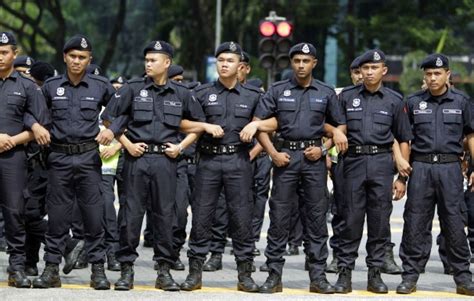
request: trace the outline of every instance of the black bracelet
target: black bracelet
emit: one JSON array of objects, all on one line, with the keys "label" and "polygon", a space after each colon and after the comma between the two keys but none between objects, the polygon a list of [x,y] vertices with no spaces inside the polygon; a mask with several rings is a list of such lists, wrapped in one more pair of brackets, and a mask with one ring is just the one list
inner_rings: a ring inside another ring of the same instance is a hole
[{"label": "black bracelet", "polygon": [[406,183],[408,179],[408,177],[403,176],[399,175],[397,179],[398,180],[405,184],[406,184]]}]

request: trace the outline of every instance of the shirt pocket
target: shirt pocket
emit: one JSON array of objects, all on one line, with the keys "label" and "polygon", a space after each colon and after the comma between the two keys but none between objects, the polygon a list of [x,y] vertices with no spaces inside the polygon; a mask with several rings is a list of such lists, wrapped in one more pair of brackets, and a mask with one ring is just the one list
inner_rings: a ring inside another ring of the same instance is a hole
[{"label": "shirt pocket", "polygon": [[207,122],[223,126],[225,122],[224,123],[224,118],[222,118],[224,111],[224,109],[222,105],[209,105],[211,106],[206,106],[204,109],[204,114],[205,112]]},{"label": "shirt pocket", "polygon": [[347,123],[348,131],[361,131],[362,129],[362,121],[363,113],[360,111],[356,112],[347,112]]},{"label": "shirt pocket", "polygon": [[443,113],[443,120],[444,130],[445,134],[452,135],[460,135],[463,133],[462,120],[462,115],[460,114],[453,114]]},{"label": "shirt pocket", "polygon": [[324,120],[326,110],[327,102],[321,102],[310,100],[309,105],[311,116],[311,124],[317,126],[322,124]]},{"label": "shirt pocket", "polygon": [[167,125],[174,127],[179,127],[182,117],[182,104],[180,103],[174,102],[174,105],[168,104],[165,100],[163,108],[164,118],[164,123]]},{"label": "shirt pocket", "polygon": [[278,102],[278,108],[277,106],[278,113],[278,117],[279,129],[283,125],[287,124],[291,124],[293,122],[295,114],[296,114],[297,105],[295,101],[291,102]]},{"label": "shirt pocket", "polygon": [[144,100],[141,98],[133,100],[133,119],[134,121],[143,122],[148,122],[152,121],[153,117],[153,103],[152,99],[148,100]]},{"label": "shirt pocket", "polygon": [[432,114],[415,114],[413,118],[413,127],[414,133],[416,137],[426,136],[432,138],[432,132],[433,130],[431,126],[432,122],[434,118]]},{"label": "shirt pocket", "polygon": [[20,95],[12,94],[8,94],[7,97],[7,104],[8,102],[7,111],[7,116],[15,120],[22,121],[22,117],[24,113],[25,109],[26,98],[24,96]]},{"label": "shirt pocket", "polygon": [[376,133],[384,135],[391,131],[391,128],[393,120],[393,116],[391,115],[382,114],[378,113],[374,113],[373,116],[373,128]]},{"label": "shirt pocket", "polygon": [[66,98],[66,100],[53,100],[52,103],[51,107],[52,115],[53,119],[60,120],[66,119],[67,117],[67,110],[69,106],[69,102]]},{"label": "shirt pocket", "polygon": [[81,97],[80,102],[81,116],[82,114],[83,119],[89,121],[93,121],[98,120],[98,115],[100,111],[99,108],[99,101],[97,98],[91,97]]}]

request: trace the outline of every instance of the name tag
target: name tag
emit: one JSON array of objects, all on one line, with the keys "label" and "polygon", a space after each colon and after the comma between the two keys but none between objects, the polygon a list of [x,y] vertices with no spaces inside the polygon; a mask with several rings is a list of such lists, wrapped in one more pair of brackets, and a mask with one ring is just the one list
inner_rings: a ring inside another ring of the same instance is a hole
[{"label": "name tag", "polygon": [[453,114],[460,115],[462,114],[462,110],[458,109],[443,109],[443,114]]},{"label": "name tag", "polygon": [[177,101],[169,101],[165,100],[164,103],[164,105],[172,106],[177,107],[181,107],[182,105],[182,103]]},{"label": "name tag", "polygon": [[359,107],[357,108],[347,108],[347,112],[352,112],[361,111],[364,109]]},{"label": "name tag", "polygon": [[51,99],[56,100],[64,100],[67,99],[65,100],[69,99],[65,96],[55,96]]},{"label": "name tag", "polygon": [[151,97],[136,97],[135,96],[134,101],[139,102],[153,102],[153,98]]},{"label": "name tag", "polygon": [[279,98],[278,101],[281,102],[295,102],[295,99],[293,98]]},{"label": "name tag", "polygon": [[432,110],[431,109],[427,109],[425,110],[414,110],[414,115],[427,114],[432,114]]}]

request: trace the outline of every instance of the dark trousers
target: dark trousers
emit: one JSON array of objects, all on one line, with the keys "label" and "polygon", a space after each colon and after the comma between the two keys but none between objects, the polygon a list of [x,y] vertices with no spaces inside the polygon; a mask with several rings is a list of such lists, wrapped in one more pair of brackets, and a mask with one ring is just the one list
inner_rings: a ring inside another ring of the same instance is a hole
[{"label": "dark trousers", "polygon": [[175,217],[176,174],[177,166],[176,160],[160,154],[146,154],[138,158],[133,157],[127,154],[125,156],[124,171],[123,169],[125,201],[121,208],[121,222],[119,226],[120,232],[120,245],[119,250],[115,253],[119,262],[134,262],[139,255],[136,250],[139,244],[141,228],[148,201],[149,199],[152,213],[152,227],[154,254],[153,261],[174,263],[178,257],[178,253],[173,247],[173,235],[172,228]]},{"label": "dark trousers", "polygon": [[339,251],[340,230],[344,227],[344,220],[342,216],[342,209],[340,209],[343,203],[344,191],[343,181],[344,177],[344,167],[343,158],[340,156],[337,163],[333,163],[331,167],[331,179],[333,183],[333,199],[334,201],[331,207],[331,209],[333,216],[331,223],[333,234],[329,240],[330,246],[335,254]]},{"label": "dark trousers", "polygon": [[367,225],[368,235],[366,247],[367,251],[366,263],[368,267],[382,267],[384,262],[385,247],[390,237],[390,217],[393,207],[392,203],[393,161],[391,152],[373,155],[363,155],[354,157],[346,156],[344,160],[344,201],[342,206],[344,225],[340,233],[340,251],[337,255],[339,268],[346,267],[353,270],[363,232],[365,217],[367,215]]},{"label": "dark trousers", "polygon": [[47,200],[48,224],[48,230],[46,234],[46,245],[44,258],[46,262],[59,264],[65,252],[67,241],[69,237],[69,231],[74,218],[74,204],[79,209],[84,230],[85,248],[88,253],[88,262],[93,263],[104,262],[105,254],[103,241],[104,231],[103,226],[104,202],[101,195],[101,162],[98,151],[94,150],[85,153],[72,155],[53,152],[48,156],[48,174],[49,192]]},{"label": "dark trousers", "polygon": [[269,156],[258,156],[254,161],[254,201],[255,199],[254,212],[252,221],[253,229],[253,236],[254,242],[259,241],[264,219],[265,209],[269,196],[271,174],[270,173],[272,166]]},{"label": "dark trousers", "polygon": [[8,248],[9,260],[9,264],[8,271],[24,270],[26,256],[25,253],[25,241],[26,237],[25,224],[25,202],[24,193],[26,192],[27,170],[27,162],[24,148],[20,146],[8,151],[0,154],[0,204],[2,208],[5,225],[5,236]]},{"label": "dark trousers", "polygon": [[423,267],[418,263],[426,254],[424,244],[418,243],[428,241],[431,234],[435,205],[437,207],[440,220],[441,230],[446,241],[448,259],[454,272],[454,279],[457,284],[470,282],[472,278],[469,261],[470,253],[465,232],[462,213],[463,203],[463,179],[460,164],[456,162],[444,164],[430,164],[415,161],[412,165],[412,171],[408,185],[408,197],[405,205],[403,234],[400,249],[400,256],[403,262],[403,270],[402,278],[411,281],[417,281]]},{"label": "dark trousers", "polygon": [[187,170],[188,169],[186,160],[183,159],[178,162],[177,169],[176,201],[175,205],[176,217],[175,222],[173,226],[173,248],[178,251],[182,248],[185,243],[186,237],[186,229],[188,214],[187,209],[189,205],[188,192],[189,188]]},{"label": "dark trousers", "polygon": [[106,250],[106,255],[114,255],[118,249],[119,243],[118,244],[119,238],[116,210],[114,204],[115,198],[114,187],[116,176],[114,175],[104,175],[103,173],[101,183],[102,195],[104,202],[104,242]]},{"label": "dark trousers", "polygon": [[229,219],[229,232],[232,239],[235,257],[238,262],[253,261],[252,250],[253,250],[252,233],[253,197],[252,190],[252,168],[247,151],[229,155],[201,155],[197,168],[196,175],[195,198],[191,206],[193,215],[191,233],[189,243],[188,257],[204,260],[209,251],[209,247],[212,236],[211,229],[220,193],[224,189]]},{"label": "dark trousers", "polygon": [[212,238],[210,244],[209,251],[212,253],[224,253],[225,248],[227,241],[229,221],[228,211],[227,206],[224,189],[222,189],[219,195],[219,197],[215,211],[215,215],[213,221],[211,229]]},{"label": "dark trousers", "polygon": [[[290,228],[288,241],[288,245],[296,246],[298,247],[302,245],[303,240],[304,236],[303,231],[303,223],[302,219],[303,219],[301,211],[299,205],[292,208],[290,223]],[[297,204],[299,204],[299,199],[303,196],[303,192],[300,184],[300,190],[299,188],[296,196],[297,200]]]},{"label": "dark trousers", "polygon": [[285,150],[291,157],[290,163],[285,168],[273,167],[273,186],[270,201],[270,223],[265,254],[269,268],[274,272],[281,275],[285,259],[283,258],[288,240],[292,208],[298,207],[298,201],[297,193],[300,188],[303,192],[299,200],[299,206],[302,212],[303,224],[307,238],[305,245],[305,252],[309,258],[310,278],[312,282],[325,275],[326,260],[328,255],[327,244],[328,234],[326,222],[326,214],[328,207],[328,201],[326,193],[327,177],[326,165],[324,160],[310,161],[304,157],[303,151],[293,151]]},{"label": "dark trousers", "polygon": [[44,218],[45,214],[46,199],[48,182],[48,174],[46,169],[40,165],[28,163],[28,191],[26,199],[25,212],[25,219],[26,239],[25,243],[26,263],[27,266],[35,266],[39,261],[39,253],[42,242],[45,242],[45,234],[47,230],[47,222]]}]

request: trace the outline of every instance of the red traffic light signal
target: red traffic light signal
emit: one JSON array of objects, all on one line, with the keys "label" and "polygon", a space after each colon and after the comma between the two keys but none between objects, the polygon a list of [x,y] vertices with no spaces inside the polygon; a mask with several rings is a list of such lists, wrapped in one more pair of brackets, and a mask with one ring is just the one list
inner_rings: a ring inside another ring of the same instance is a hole
[{"label": "red traffic light signal", "polygon": [[278,36],[283,37],[285,38],[290,36],[292,33],[292,26],[289,22],[285,21],[281,21],[283,22],[278,23],[276,29]]},{"label": "red traffic light signal", "polygon": [[274,35],[276,31],[276,28],[274,23],[269,21],[264,21],[260,23],[259,30],[260,30],[260,34],[265,37],[270,37]]}]

